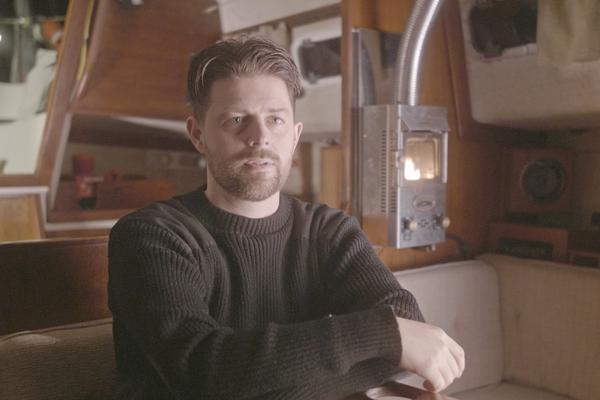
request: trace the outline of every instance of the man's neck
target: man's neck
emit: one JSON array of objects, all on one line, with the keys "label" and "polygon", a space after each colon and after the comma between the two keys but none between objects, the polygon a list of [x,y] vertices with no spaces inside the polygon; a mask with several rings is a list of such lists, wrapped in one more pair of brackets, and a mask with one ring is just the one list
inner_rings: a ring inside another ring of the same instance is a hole
[{"label": "man's neck", "polygon": [[250,218],[262,218],[267,217],[275,213],[278,209],[280,196],[278,191],[267,199],[260,201],[251,201],[241,199],[230,194],[214,181],[208,181],[205,193],[208,200],[215,206],[230,213]]}]

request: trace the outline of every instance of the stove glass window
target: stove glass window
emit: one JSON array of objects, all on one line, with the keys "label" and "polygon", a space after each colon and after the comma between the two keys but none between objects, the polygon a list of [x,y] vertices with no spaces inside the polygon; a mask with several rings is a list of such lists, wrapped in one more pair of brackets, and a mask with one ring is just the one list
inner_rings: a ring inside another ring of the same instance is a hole
[{"label": "stove glass window", "polygon": [[440,139],[432,137],[422,137],[412,136],[407,139],[405,144],[404,165],[404,179],[408,181],[431,180],[438,178],[441,174],[440,167],[441,162],[440,145]]}]

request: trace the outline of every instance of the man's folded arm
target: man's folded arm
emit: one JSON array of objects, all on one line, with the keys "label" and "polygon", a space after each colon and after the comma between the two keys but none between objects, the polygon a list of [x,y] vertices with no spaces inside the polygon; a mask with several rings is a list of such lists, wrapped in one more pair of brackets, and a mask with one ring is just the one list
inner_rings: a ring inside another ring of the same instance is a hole
[{"label": "man's folded arm", "polygon": [[165,229],[147,224],[141,229],[139,224],[122,224],[111,232],[110,251],[110,305],[115,318],[123,327],[171,391],[183,397],[200,395],[204,398],[249,398],[272,391],[323,380],[344,374],[353,366],[365,360],[380,358],[400,363],[401,344],[392,310],[386,306],[325,317],[317,320],[285,325],[271,323],[262,329],[237,331],[221,325],[211,317],[204,297],[206,290],[201,271],[188,248],[174,235]]},{"label": "man's folded arm", "polygon": [[329,307],[332,313],[342,313],[362,310],[384,305],[392,307],[397,317],[420,321],[424,320],[416,300],[409,291],[401,287],[391,271],[381,261],[363,232],[355,218],[340,214],[336,220],[332,218],[323,229],[323,233],[328,238],[319,241],[326,246],[322,252],[326,270],[325,277],[327,288]]}]

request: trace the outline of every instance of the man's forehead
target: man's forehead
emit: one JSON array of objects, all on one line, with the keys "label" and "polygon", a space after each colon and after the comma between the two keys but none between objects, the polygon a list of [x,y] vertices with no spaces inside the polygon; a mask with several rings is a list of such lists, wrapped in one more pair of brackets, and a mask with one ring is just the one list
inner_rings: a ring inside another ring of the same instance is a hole
[{"label": "man's forehead", "polygon": [[259,76],[245,76],[233,78],[221,79],[215,81],[211,88],[209,100],[211,106],[219,112],[228,112],[245,111],[249,108],[255,109],[259,108],[263,111],[291,111],[292,107],[288,89],[284,82],[277,77],[261,75]]},{"label": "man's forehead", "polygon": [[276,92],[278,94],[284,93],[289,96],[289,90],[284,80],[275,75],[261,74],[251,75],[248,74],[244,75],[234,76],[217,79],[213,82],[210,92],[211,95],[216,95],[224,92],[237,90],[238,91],[247,91],[249,90],[268,93]]},{"label": "man's forehead", "polygon": [[282,113],[291,112],[292,110],[290,106],[280,105],[282,106],[267,104],[252,104],[244,105],[243,103],[231,105],[232,104],[222,104],[216,103],[212,105],[216,112],[220,114],[230,114],[251,112],[274,113]]}]

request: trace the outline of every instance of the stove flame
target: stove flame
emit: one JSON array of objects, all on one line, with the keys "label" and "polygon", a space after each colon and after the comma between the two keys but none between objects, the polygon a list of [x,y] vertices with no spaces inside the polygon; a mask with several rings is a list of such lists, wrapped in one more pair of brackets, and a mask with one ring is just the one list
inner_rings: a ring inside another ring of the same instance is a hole
[{"label": "stove flame", "polygon": [[404,176],[406,180],[413,181],[420,180],[421,178],[421,172],[419,168],[416,168],[416,166],[412,158],[408,157],[405,159],[404,168]]}]

